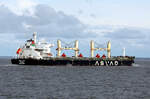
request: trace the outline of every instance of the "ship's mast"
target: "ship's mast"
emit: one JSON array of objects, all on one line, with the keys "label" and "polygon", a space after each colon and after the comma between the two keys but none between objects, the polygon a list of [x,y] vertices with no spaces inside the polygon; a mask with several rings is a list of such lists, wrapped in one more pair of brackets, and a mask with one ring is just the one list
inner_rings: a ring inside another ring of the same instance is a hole
[{"label": "ship's mast", "polygon": [[61,50],[74,50],[75,52],[75,57],[78,57],[79,50],[78,45],[78,41],[77,39],[74,43],[74,47],[62,47],[61,44],[61,40],[57,40],[57,57],[58,57],[62,56],[59,54],[61,54]]},{"label": "ship's mast", "polygon": [[91,57],[94,57],[94,41],[92,39],[90,43],[91,51]]},{"label": "ship's mast", "polygon": [[107,46],[107,57],[110,58],[111,58],[111,45],[110,41],[108,41]]},{"label": "ship's mast", "polygon": [[108,41],[107,46],[107,48],[95,48],[95,44],[93,40],[90,42],[90,43],[91,57],[94,57],[94,51],[97,50],[104,51],[102,50],[107,51],[107,57],[110,58],[111,58],[111,45],[110,41]]},{"label": "ship's mast", "polygon": [[33,35],[34,42],[36,43],[36,38],[37,38],[36,34],[38,33],[34,32]]}]

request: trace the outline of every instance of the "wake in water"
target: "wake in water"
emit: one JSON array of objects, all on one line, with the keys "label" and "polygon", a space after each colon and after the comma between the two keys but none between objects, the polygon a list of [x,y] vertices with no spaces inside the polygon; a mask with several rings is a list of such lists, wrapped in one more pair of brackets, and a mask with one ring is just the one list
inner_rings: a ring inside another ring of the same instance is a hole
[{"label": "wake in water", "polygon": [[134,67],[143,67],[139,64],[135,63],[131,65]]}]

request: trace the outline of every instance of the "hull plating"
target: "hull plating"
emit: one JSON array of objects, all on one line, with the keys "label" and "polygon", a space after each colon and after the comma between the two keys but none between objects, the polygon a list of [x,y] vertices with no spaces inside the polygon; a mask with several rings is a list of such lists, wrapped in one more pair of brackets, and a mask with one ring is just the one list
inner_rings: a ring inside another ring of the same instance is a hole
[{"label": "hull plating", "polygon": [[91,59],[93,58],[89,59],[90,58],[84,59],[80,59],[64,58],[52,58],[50,59],[11,59],[12,64],[28,65],[39,65],[54,66],[65,66],[69,65],[76,66],[130,66],[134,63],[134,59]]}]

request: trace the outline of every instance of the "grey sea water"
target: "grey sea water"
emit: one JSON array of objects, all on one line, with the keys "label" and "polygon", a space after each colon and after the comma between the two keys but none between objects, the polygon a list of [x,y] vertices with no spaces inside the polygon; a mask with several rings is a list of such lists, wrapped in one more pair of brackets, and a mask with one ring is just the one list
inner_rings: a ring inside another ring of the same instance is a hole
[{"label": "grey sea water", "polygon": [[52,66],[54,67],[42,66],[30,66],[12,65],[10,62],[10,58],[8,57],[3,57],[1,58],[0,59],[0,99],[150,99],[150,59],[136,59],[136,65],[135,63],[133,67],[122,66],[124,67],[81,67],[77,66],[74,67],[70,66],[64,67],[62,66],[58,67]]}]

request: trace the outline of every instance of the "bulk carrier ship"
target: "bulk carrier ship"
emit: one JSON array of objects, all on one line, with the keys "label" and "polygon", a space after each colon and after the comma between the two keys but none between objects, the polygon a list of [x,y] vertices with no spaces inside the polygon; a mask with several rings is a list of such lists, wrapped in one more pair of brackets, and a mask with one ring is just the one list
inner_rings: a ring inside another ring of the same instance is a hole
[{"label": "bulk carrier ship", "polygon": [[[27,40],[25,44],[18,49],[16,53],[17,55],[17,57],[11,59],[12,64],[27,65],[37,65],[56,66],[69,66],[67,65],[76,66],[132,66],[132,65],[134,62],[135,57],[133,56],[125,56],[125,50],[124,48],[123,55],[124,56],[111,56],[111,44],[109,40],[106,48],[99,48],[95,47],[95,42],[92,40],[90,43],[90,57],[82,57],[84,56],[80,53],[79,55],[79,50],[78,43],[77,39],[74,43],[74,47],[62,47],[62,43],[61,40],[57,40],[57,45],[56,52],[57,50],[57,55],[55,56],[51,53],[51,49],[54,45],[55,44],[50,44],[43,42],[37,41],[36,36],[37,38],[35,31],[33,34],[33,39]],[[69,57],[67,57],[65,53],[61,53],[62,50],[74,50],[75,52],[75,56]],[[106,51],[107,53],[107,57],[104,53],[101,57],[98,53],[95,57],[94,55],[94,51],[97,51],[95,50]]]}]

